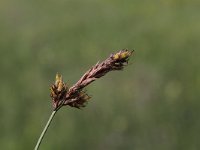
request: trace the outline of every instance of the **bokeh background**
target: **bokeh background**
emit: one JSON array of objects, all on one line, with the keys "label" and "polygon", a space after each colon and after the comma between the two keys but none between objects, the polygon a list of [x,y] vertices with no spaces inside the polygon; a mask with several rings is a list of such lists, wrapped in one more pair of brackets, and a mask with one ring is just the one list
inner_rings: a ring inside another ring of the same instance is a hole
[{"label": "bokeh background", "polygon": [[51,101],[49,95],[49,87],[54,81],[56,72],[61,73],[68,85],[73,85],[83,73],[99,60],[103,60],[113,52],[124,48],[135,49],[135,53],[130,61],[130,65],[123,71],[110,73],[89,86],[87,90],[92,97],[86,108],[80,110],[69,107],[62,108],[55,117],[41,146],[43,150],[67,149],[76,150],[194,150],[200,149],[200,68],[200,2],[196,0],[118,0],[46,0],[42,1],[36,0],[1,0],[0,5],[0,125],[0,148],[6,150],[25,150],[33,148],[52,110]]}]

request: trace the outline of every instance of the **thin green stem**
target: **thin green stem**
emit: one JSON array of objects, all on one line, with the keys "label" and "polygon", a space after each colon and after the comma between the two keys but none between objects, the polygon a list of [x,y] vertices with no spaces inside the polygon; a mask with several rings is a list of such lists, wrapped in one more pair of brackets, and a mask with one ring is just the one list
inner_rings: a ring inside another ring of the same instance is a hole
[{"label": "thin green stem", "polygon": [[49,119],[42,132],[40,136],[34,149],[34,150],[38,150],[42,141],[42,139],[43,139],[46,132],[51,123],[51,122],[53,119],[57,111],[58,110],[54,110],[49,118]]}]

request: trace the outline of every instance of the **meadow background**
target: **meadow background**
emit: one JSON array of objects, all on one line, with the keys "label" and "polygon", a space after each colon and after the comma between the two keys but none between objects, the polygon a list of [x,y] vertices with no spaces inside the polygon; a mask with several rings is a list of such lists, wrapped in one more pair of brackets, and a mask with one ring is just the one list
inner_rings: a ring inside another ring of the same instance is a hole
[{"label": "meadow background", "polygon": [[60,110],[54,120],[41,146],[42,150],[68,149],[73,150],[194,150],[200,149],[200,68],[200,2],[196,0],[108,0],[46,0],[42,1],[36,0],[1,0],[0,5],[0,125],[0,149],[7,150],[25,150],[33,148],[52,110],[49,87],[54,81],[56,72],[61,73],[69,86],[74,84],[84,72],[99,60],[103,60],[112,53],[124,48],[135,49],[135,55],[130,59],[130,64],[124,71],[112,72],[89,86],[86,91],[93,97],[85,109],[81,110],[65,107]]}]

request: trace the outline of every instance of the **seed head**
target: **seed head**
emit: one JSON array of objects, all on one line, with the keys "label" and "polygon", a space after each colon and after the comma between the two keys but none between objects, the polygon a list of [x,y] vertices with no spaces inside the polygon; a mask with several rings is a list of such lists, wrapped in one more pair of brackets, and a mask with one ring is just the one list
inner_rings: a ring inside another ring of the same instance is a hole
[{"label": "seed head", "polygon": [[65,83],[64,83],[61,75],[57,74],[56,75],[55,83],[51,86],[51,96],[53,103],[54,110],[59,110],[62,106],[67,105],[78,108],[85,107],[85,105],[90,98],[91,98],[84,90],[85,87],[94,81],[98,78],[100,78],[110,71],[119,70],[121,70],[128,64],[129,58],[132,55],[133,51],[130,51],[126,49],[125,49],[113,54],[112,54],[105,60],[100,63],[99,62],[90,69],[80,78],[78,82],[68,89],[68,88]]}]

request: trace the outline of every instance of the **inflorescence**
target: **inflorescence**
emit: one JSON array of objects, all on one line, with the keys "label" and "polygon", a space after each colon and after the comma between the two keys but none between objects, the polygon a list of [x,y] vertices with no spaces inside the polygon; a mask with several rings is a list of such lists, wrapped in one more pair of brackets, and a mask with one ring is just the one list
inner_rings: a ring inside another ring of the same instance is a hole
[{"label": "inflorescence", "polygon": [[69,89],[66,84],[67,83],[64,83],[61,75],[57,74],[56,73],[56,78],[55,82],[51,87],[51,93],[50,95],[52,99],[54,111],[59,109],[63,106],[69,105],[69,106],[78,108],[85,107],[86,102],[91,98],[86,92],[84,89],[85,87],[94,81],[98,78],[100,78],[110,71],[118,70],[122,70],[128,63],[130,57],[134,51],[130,51],[126,49],[125,50],[121,50],[115,54],[111,54],[108,58],[100,63],[99,62],[90,69],[82,76],[78,82],[71,87]]}]

